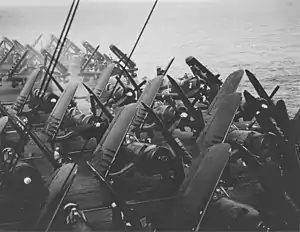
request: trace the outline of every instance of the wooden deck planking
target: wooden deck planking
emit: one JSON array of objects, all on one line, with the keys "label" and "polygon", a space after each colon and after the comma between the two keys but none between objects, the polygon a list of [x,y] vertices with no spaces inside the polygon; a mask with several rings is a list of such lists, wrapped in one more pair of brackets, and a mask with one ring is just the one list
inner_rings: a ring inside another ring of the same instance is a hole
[{"label": "wooden deck planking", "polygon": [[[105,204],[104,199],[107,203],[111,200],[110,195],[105,185],[97,180],[92,172],[85,163],[85,160],[90,158],[92,154],[86,154],[78,159],[79,169],[71,188],[65,199],[65,203],[72,202],[78,204],[81,210],[87,210],[93,208],[100,207]],[[25,154],[29,152],[33,153],[33,157],[41,157],[41,158],[30,160],[29,163],[37,167],[46,180],[54,170],[51,165],[32,140],[31,140],[25,150]],[[151,178],[137,176],[123,180],[120,188],[126,190],[122,192],[122,196],[129,196],[135,190],[147,188],[156,185],[158,180]],[[99,211],[87,212],[85,213],[89,223],[95,230],[108,229],[111,225],[111,220],[112,214],[111,210]],[[148,198],[144,195],[137,194],[136,199],[141,200]]]},{"label": "wooden deck planking", "polygon": [[[85,159],[91,155],[89,154],[82,156],[78,161],[78,171],[73,183],[65,199],[63,204],[70,202],[76,203],[81,210],[88,210],[93,208],[100,207],[104,204],[104,198],[106,202],[110,200],[110,195],[105,185],[100,183],[94,176],[92,172],[85,163]],[[31,140],[27,147],[25,152],[33,152],[33,157],[41,157],[41,158],[29,160],[28,163],[36,166],[46,181],[53,171],[52,165],[48,162],[39,149]],[[106,229],[110,227],[111,215],[111,210],[106,210],[104,211],[95,211],[86,213],[86,216],[90,225],[97,230],[102,229]]]},{"label": "wooden deck planking", "polygon": [[[70,190],[66,197],[65,202],[73,202],[77,204],[81,210],[87,210],[102,206],[104,203],[104,198],[106,201],[110,198],[107,192],[106,187],[101,184],[95,179],[93,175],[87,176],[83,176],[79,173],[76,177]],[[85,215],[88,221],[92,228],[97,230],[108,229],[111,227],[111,221],[112,213],[110,209],[106,209],[108,210],[94,211],[90,212],[86,212]]]},{"label": "wooden deck planking", "polygon": [[91,175],[92,176],[81,176],[80,174],[76,176],[72,186],[66,198],[66,201],[70,201],[78,204],[81,210],[82,209],[88,209],[98,207],[104,204],[103,198],[104,200],[106,195],[106,187],[102,185],[101,187],[100,183]]}]

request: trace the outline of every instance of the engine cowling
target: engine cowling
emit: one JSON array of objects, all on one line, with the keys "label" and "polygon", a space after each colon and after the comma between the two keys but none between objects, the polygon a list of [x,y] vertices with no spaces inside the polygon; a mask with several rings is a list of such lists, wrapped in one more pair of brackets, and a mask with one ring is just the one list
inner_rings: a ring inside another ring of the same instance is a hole
[{"label": "engine cowling", "polygon": [[264,99],[260,98],[257,98],[256,101],[252,102],[245,102],[245,103],[241,105],[242,115],[244,121],[250,121],[254,118],[253,117],[261,113],[267,113],[269,110],[269,106],[268,102]]},{"label": "engine cowling", "polygon": [[117,102],[124,98],[126,98],[126,100],[120,105],[124,105],[129,104],[135,101],[136,97],[136,93],[130,88],[126,88],[124,89],[122,88],[120,89],[114,93],[114,101]]},{"label": "engine cowling", "polygon": [[44,185],[43,180],[38,170],[34,167],[24,162],[19,161],[16,165],[10,176],[10,185],[13,190],[17,193],[21,193],[22,196],[27,198],[31,198],[37,194],[41,195],[45,194],[47,189]]},{"label": "engine cowling", "polygon": [[92,114],[84,114],[79,111],[75,106],[68,111],[67,118],[62,126],[62,128],[69,132],[66,133],[66,134],[59,136],[56,137],[56,141],[65,141],[74,137],[75,136],[80,136],[85,139],[96,138],[98,142],[98,140],[100,140],[109,125],[109,123],[108,119],[98,116],[96,116]]},{"label": "engine cowling", "polygon": [[182,102],[183,101],[180,101],[176,103],[176,107],[178,112],[181,114],[182,113],[187,113],[188,115],[188,110],[184,105]]},{"label": "engine cowling", "polygon": [[86,115],[81,113],[80,114],[72,115],[72,118],[71,118],[74,122],[74,123],[78,125],[81,125],[85,124],[83,125],[89,124],[90,120],[91,121],[94,116],[91,114]]},{"label": "engine cowling", "polygon": [[153,107],[153,111],[166,123],[171,122],[173,121],[175,116],[176,116],[176,110],[172,107],[168,105],[158,105]]},{"label": "engine cowling", "polygon": [[29,103],[29,107],[32,109],[37,107],[46,113],[50,113],[54,107],[59,98],[57,95],[51,92],[47,93],[46,92],[42,99],[41,97],[40,99],[40,93],[39,89],[36,89],[34,92],[33,97],[32,97],[30,102]]},{"label": "engine cowling", "polygon": [[79,113],[81,114],[74,114],[73,116],[71,112],[71,119],[73,123],[79,126],[80,125],[92,125],[96,128],[100,127],[103,123],[107,124],[109,122],[103,118],[99,116],[96,116],[92,114],[85,114]]},{"label": "engine cowling", "polygon": [[238,130],[234,130],[228,134],[227,140],[228,142],[232,141],[245,146],[247,148],[254,154],[260,157],[261,160],[265,162],[266,158],[271,157],[276,153],[277,144],[276,137],[271,134],[264,134],[254,131]]},{"label": "engine cowling", "polygon": [[39,199],[44,199],[48,193],[48,189],[45,187],[44,182],[40,173],[36,168],[32,166],[25,162],[19,160],[18,154],[11,148],[4,148],[1,154],[3,171],[3,179],[2,181],[12,194],[17,196],[23,198],[23,200],[30,200],[30,199],[35,201]]},{"label": "engine cowling", "polygon": [[170,170],[172,170],[172,162],[175,157],[172,151],[168,148],[151,144],[138,142],[132,142],[125,147],[130,152],[135,155],[134,162],[135,164],[141,174],[146,175],[162,174],[163,175]]},{"label": "engine cowling", "polygon": [[50,104],[51,104],[55,105],[59,98],[56,94],[52,93],[46,93],[43,99],[44,101]]}]

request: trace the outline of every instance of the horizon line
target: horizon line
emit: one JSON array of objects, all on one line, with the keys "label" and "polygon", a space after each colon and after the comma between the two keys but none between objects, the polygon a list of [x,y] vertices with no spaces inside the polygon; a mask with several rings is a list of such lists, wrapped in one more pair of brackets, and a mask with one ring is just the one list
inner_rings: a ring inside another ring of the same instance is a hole
[{"label": "horizon line", "polygon": [[[43,6],[70,6],[72,2],[71,0],[50,0],[52,1],[44,0],[25,0],[27,1],[21,0],[8,0],[10,1],[4,0],[0,0],[0,7],[27,7],[38,6],[36,7]],[[117,2],[122,4],[123,3],[142,3],[146,2],[149,3],[153,2],[154,4],[154,0],[83,0],[79,3],[81,4],[100,3],[108,3]],[[158,3],[163,3],[182,2],[213,2],[217,0],[159,0]]]}]

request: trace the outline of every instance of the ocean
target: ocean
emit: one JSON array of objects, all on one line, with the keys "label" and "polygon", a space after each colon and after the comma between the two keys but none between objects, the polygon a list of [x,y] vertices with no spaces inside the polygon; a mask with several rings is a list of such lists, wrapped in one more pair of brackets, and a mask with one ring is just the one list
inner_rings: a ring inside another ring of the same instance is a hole
[{"label": "ocean", "polygon": [[[184,60],[189,56],[194,56],[209,68],[215,74],[220,73],[223,80],[232,72],[241,69],[248,69],[255,74],[270,94],[277,84],[281,87],[274,99],[284,99],[291,114],[295,113],[300,106],[300,32],[300,0],[219,0],[169,1],[159,0],[150,20],[132,57],[139,69],[138,74],[140,78],[145,76],[149,79],[155,77],[156,67],[167,65],[171,58],[175,56],[175,60],[168,74],[174,77],[180,77],[190,71]],[[85,39],[95,46],[100,45],[99,51],[110,54],[109,45],[114,43],[125,53],[129,54],[155,1],[111,1],[87,2],[83,0],[80,6],[69,34],[69,38],[82,48],[81,43]],[[48,43],[50,33],[59,35],[65,20],[69,6],[38,6],[18,7],[0,7],[0,36],[6,36],[10,38],[17,39],[24,44],[31,44],[40,33],[44,33],[42,44]],[[247,89],[255,93],[245,74],[241,84],[239,90]]]}]

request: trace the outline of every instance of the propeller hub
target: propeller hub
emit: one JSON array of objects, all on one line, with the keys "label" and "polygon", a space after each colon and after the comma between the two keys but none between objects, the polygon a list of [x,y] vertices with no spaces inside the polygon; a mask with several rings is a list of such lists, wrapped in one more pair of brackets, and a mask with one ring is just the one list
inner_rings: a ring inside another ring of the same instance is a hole
[{"label": "propeller hub", "polygon": [[25,185],[26,185],[30,184],[32,180],[31,179],[30,177],[25,177],[23,181]]},{"label": "propeller hub", "polygon": [[133,94],[130,90],[130,92],[128,92],[127,91],[126,96],[131,97],[133,96]]},{"label": "propeller hub", "polygon": [[56,103],[57,100],[54,98],[53,98],[49,101],[52,103]]},{"label": "propeller hub", "polygon": [[189,115],[185,112],[182,112],[180,115],[181,118],[187,118],[188,116]]},{"label": "propeller hub", "polygon": [[23,116],[20,118],[25,125],[29,124],[28,123],[28,118]]},{"label": "propeller hub", "polygon": [[264,104],[264,103],[260,106],[264,109],[267,109],[268,108],[267,104]]}]

